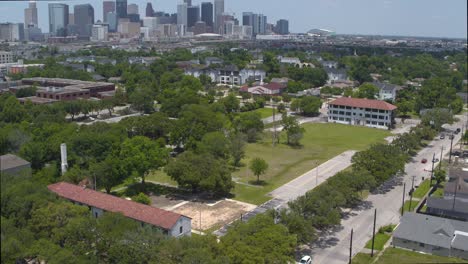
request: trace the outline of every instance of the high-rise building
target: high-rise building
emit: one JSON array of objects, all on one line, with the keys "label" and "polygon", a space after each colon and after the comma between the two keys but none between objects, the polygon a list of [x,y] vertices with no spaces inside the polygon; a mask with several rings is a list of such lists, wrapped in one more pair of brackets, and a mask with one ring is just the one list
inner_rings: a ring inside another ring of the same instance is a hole
[{"label": "high-rise building", "polygon": [[65,4],[55,3],[49,3],[48,5],[49,17],[49,33],[53,36],[67,36],[67,27],[69,23],[69,6]]},{"label": "high-rise building", "polygon": [[33,27],[38,27],[38,17],[36,3],[35,1],[30,1],[29,4],[28,8],[25,9],[24,14],[25,23],[23,24],[27,27],[29,27],[31,25],[33,25]]},{"label": "high-rise building", "polygon": [[92,26],[91,42],[92,41],[107,41],[108,39],[108,25],[106,24],[96,24]]},{"label": "high-rise building", "polygon": [[187,5],[186,3],[182,3],[177,6],[177,24],[180,25],[187,25]]},{"label": "high-rise building", "polygon": [[182,1],[186,4],[187,4],[188,7],[192,6],[192,0],[186,0]]},{"label": "high-rise building", "polygon": [[127,0],[116,0],[116,11],[118,19],[125,18],[127,17]]},{"label": "high-rise building", "polygon": [[0,40],[11,41],[20,41],[24,40],[24,24],[22,23],[0,23]]},{"label": "high-rise building", "polygon": [[154,10],[151,3],[149,1],[146,6],[146,10],[145,10],[146,12],[145,13],[146,17],[152,17],[156,16],[154,14]]},{"label": "high-rise building", "polygon": [[109,12],[106,17],[107,21],[107,22],[109,25],[108,31],[111,32],[117,32],[118,24],[118,18],[117,13],[113,12]]},{"label": "high-rise building", "polygon": [[247,26],[253,26],[253,13],[251,12],[243,12],[242,21],[242,25]]},{"label": "high-rise building", "polygon": [[284,19],[281,19],[277,21],[275,29],[275,32],[278,34],[284,35],[289,34],[289,21]]},{"label": "high-rise building", "polygon": [[200,10],[199,6],[191,6],[187,7],[187,27],[190,28],[194,26],[195,26],[196,22],[200,21]]},{"label": "high-rise building", "polygon": [[213,4],[210,2],[203,2],[201,5],[201,21],[205,22],[207,26],[213,27]]},{"label": "high-rise building", "polygon": [[69,13],[68,18],[69,16],[69,23],[67,24],[71,25],[75,25],[75,18],[74,13]]},{"label": "high-rise building", "polygon": [[138,5],[136,4],[129,4],[127,7],[127,15],[130,14],[139,14]]},{"label": "high-rise building", "polygon": [[116,5],[115,1],[103,1],[103,18],[104,22],[108,22],[107,19],[107,14],[111,12],[115,12],[116,9]]},{"label": "high-rise building", "polygon": [[75,26],[76,24],[78,33],[77,31],[79,37],[90,37],[92,32],[91,31],[92,27],[94,23],[94,8],[89,4],[81,4],[79,5],[75,5],[74,8]]},{"label": "high-rise building", "polygon": [[219,33],[221,29],[222,25],[222,23],[220,23],[220,19],[224,12],[224,0],[214,0],[214,22],[215,26],[214,31],[215,33]]}]

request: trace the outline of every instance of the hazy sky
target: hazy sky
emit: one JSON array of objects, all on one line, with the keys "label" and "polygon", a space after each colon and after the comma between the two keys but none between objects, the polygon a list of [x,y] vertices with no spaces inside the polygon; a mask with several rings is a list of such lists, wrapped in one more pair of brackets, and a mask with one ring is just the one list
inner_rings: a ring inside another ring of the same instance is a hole
[{"label": "hazy sky", "polygon": [[[304,32],[313,28],[321,28],[333,30],[340,34],[366,34],[424,36],[467,38],[467,0],[225,0],[226,11],[233,13],[241,20],[241,15],[245,10],[266,14],[270,23],[282,18],[290,20],[290,32]],[[17,1],[7,2],[0,0],[0,22],[24,22],[24,9],[28,5],[27,1]],[[175,13],[178,0],[151,0],[154,9]],[[47,1],[41,1],[37,3],[39,15],[39,23],[44,33],[48,31],[48,20]],[[102,0],[71,0],[66,2],[71,6],[76,4],[91,3],[95,10],[95,19],[102,19]],[[147,0],[130,0],[127,2],[139,4],[140,14],[144,14]],[[198,4],[207,0],[193,0],[193,4]],[[69,8],[72,13],[73,8]]]}]

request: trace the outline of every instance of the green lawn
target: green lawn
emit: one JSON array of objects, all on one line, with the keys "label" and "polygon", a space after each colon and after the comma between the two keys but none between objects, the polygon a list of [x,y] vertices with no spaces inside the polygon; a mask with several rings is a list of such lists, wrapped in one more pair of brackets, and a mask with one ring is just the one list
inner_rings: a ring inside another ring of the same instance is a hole
[{"label": "green lawn", "polygon": [[[418,200],[414,200],[414,198],[411,204],[411,211],[414,211],[419,202]],[[408,201],[405,201],[404,206],[404,212],[406,212],[410,211],[409,209],[410,203],[409,199]],[[401,209],[400,207],[400,211],[401,213]]]},{"label": "green lawn", "polygon": [[271,141],[271,136],[266,132],[263,139],[254,144],[248,144],[246,148],[246,156],[241,162],[245,165],[233,173],[233,177],[237,178],[241,182],[250,184],[255,182],[256,178],[248,168],[248,164],[252,158],[260,157],[266,160],[269,165],[268,171],[259,178],[267,184],[260,187],[242,186],[238,184],[234,191],[235,199],[251,203],[258,204],[269,199],[266,194],[284,184],[310,170],[322,163],[347,150],[364,150],[371,144],[379,142],[384,142],[384,138],[390,135],[388,131],[369,128],[327,123],[328,124],[304,124],[305,132],[304,137],[300,142],[304,145],[300,148],[294,148],[285,144],[285,135],[281,135],[281,143],[273,147]]},{"label": "green lawn", "polygon": [[178,186],[177,182],[171,179],[164,171],[160,170],[154,170],[150,172],[146,178],[147,181],[152,181],[154,182],[166,184],[174,186]]},{"label": "green lawn", "polygon": [[[384,233],[376,233],[375,238],[374,245],[374,249],[378,250],[382,250],[386,242],[390,239],[391,235]],[[371,249],[372,247],[372,239],[370,239],[367,243],[365,247],[366,248]]]},{"label": "green lawn", "polygon": [[413,197],[418,198],[422,198],[428,191],[429,193],[430,187],[430,181],[431,180],[427,179],[421,183],[418,188],[414,191],[413,196]]},{"label": "green lawn", "polygon": [[[381,264],[408,263],[467,263],[467,261],[462,259],[445,257],[419,253],[411,251],[401,249],[393,248],[387,248],[383,254],[376,263]],[[374,260],[367,254],[359,253],[353,258],[352,263],[355,264],[369,264]]]},{"label": "green lawn", "polygon": [[[260,114],[262,119],[269,117],[273,115],[273,111],[272,108],[261,108],[248,112],[256,112]],[[281,115],[276,111],[275,111],[275,115]],[[247,113],[246,111],[245,113]]]}]

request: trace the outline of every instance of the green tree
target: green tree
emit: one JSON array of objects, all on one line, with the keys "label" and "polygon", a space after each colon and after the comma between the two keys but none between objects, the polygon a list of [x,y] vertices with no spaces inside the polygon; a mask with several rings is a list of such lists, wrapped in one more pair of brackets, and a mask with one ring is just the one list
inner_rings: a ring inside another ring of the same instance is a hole
[{"label": "green tree", "polygon": [[283,126],[283,130],[286,131],[287,140],[287,144],[295,145],[299,145],[300,144],[300,140],[303,136],[305,129],[301,127],[296,117],[292,116],[289,116],[285,113],[283,113],[281,123]]},{"label": "green tree", "polygon": [[178,186],[189,188],[194,192],[203,191],[208,191],[217,194],[227,194],[234,187],[234,183],[232,181],[231,172],[224,160],[215,159],[211,154],[197,154],[190,151],[186,151],[180,155],[174,160],[169,163],[165,168],[166,173],[180,185]]},{"label": "green tree", "polygon": [[126,139],[123,143],[120,151],[120,155],[123,166],[129,176],[133,173],[135,173],[142,178],[142,183],[144,186],[146,176],[150,169],[157,169],[161,167],[166,164],[168,157],[168,150],[160,147],[157,143],[145,137],[138,136],[130,139]]},{"label": "green tree", "polygon": [[150,89],[146,88],[139,88],[134,91],[134,92],[130,94],[129,100],[132,105],[132,107],[138,111],[146,113],[150,113],[154,111],[154,101],[152,97],[152,93]]},{"label": "green tree", "polygon": [[374,85],[370,83],[365,83],[361,85],[354,94],[353,97],[362,98],[372,99],[376,99],[376,98],[379,93],[379,88]]},{"label": "green tree", "polygon": [[18,123],[22,121],[26,118],[27,118],[27,114],[26,111],[23,106],[19,104],[18,100],[13,96],[6,96],[5,98],[3,95],[0,101],[0,121],[3,121],[7,123]]},{"label": "green tree", "polygon": [[200,154],[204,154],[204,153],[213,155],[216,158],[229,159],[230,154],[230,150],[229,141],[223,133],[219,132],[211,132],[204,135],[202,139],[197,145],[197,150]]},{"label": "green tree", "polygon": [[99,162],[95,162],[91,163],[89,171],[92,177],[90,180],[96,179],[96,184],[98,188],[104,188],[109,195],[113,187],[121,183],[122,183],[127,176],[119,158],[119,157],[113,154],[109,154],[103,161]]},{"label": "green tree", "polygon": [[151,200],[147,195],[143,193],[139,193],[138,195],[132,197],[132,200],[136,202],[144,204],[149,205],[151,204]]},{"label": "green tree", "polygon": [[249,167],[252,172],[257,178],[257,183],[260,183],[260,175],[264,174],[267,171],[268,167],[269,167],[267,162],[261,158],[257,158],[259,157],[252,159],[252,160]]},{"label": "green tree", "polygon": [[436,179],[437,185],[438,185],[446,180],[446,171],[444,170],[435,170],[434,175],[435,181]]},{"label": "green tree", "polygon": [[230,136],[230,142],[229,146],[231,155],[232,155],[233,161],[233,165],[237,167],[239,167],[242,159],[245,155],[246,138],[245,134],[243,134],[238,132]]},{"label": "green tree", "polygon": [[314,116],[318,115],[322,104],[321,100],[317,97],[313,96],[306,96],[306,97],[295,99],[291,104],[291,109],[292,111],[296,111],[306,116]]},{"label": "green tree", "polygon": [[260,113],[256,112],[245,112],[247,113],[242,113],[234,122],[234,126],[236,127],[238,132],[244,133],[247,137],[247,141],[250,142],[254,142],[258,139],[259,135],[263,130],[264,129],[264,125],[261,119],[261,117]]}]

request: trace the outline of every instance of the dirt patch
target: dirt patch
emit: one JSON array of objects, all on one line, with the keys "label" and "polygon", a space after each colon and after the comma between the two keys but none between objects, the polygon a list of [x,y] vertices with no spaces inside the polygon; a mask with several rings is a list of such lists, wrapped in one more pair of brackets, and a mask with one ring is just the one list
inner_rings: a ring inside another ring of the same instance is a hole
[{"label": "dirt patch", "polygon": [[236,219],[240,218],[241,214],[244,214],[250,211],[256,207],[255,205],[244,203],[226,199],[227,200],[221,200],[213,204],[209,205],[205,203],[195,202],[189,202],[178,207],[173,210],[173,211],[187,216],[192,218],[192,229],[200,230],[200,217],[201,219],[201,230],[205,230],[209,229],[214,226],[224,225],[233,221]]}]

